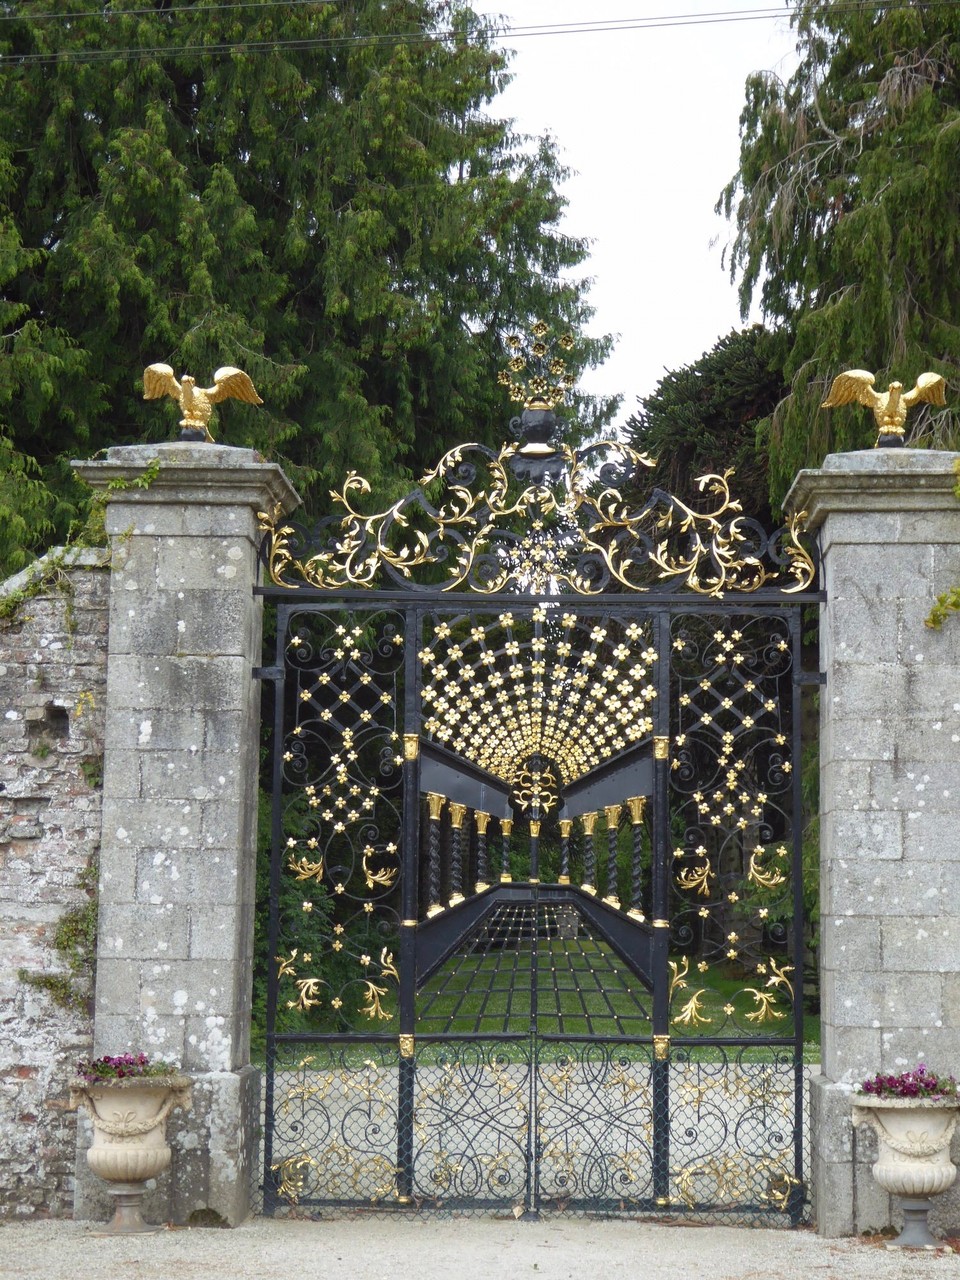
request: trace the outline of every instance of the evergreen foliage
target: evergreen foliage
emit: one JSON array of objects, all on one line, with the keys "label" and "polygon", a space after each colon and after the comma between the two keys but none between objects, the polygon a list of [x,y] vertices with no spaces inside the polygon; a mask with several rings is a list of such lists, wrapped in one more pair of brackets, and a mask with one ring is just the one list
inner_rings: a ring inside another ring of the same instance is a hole
[{"label": "evergreen foliage", "polygon": [[[0,572],[20,566],[24,545],[61,538],[83,500],[68,463],[111,444],[176,438],[173,403],[143,404],[139,379],[145,364],[161,360],[207,384],[220,364],[238,364],[251,375],[266,404],[259,410],[231,402],[222,410],[217,437],[281,460],[302,492],[320,496],[353,468],[390,498],[459,439],[499,440],[512,410],[496,374],[506,361],[502,336],[537,319],[578,328],[589,315],[583,281],[570,278],[587,254],[587,243],[560,233],[562,169],[550,139],[525,139],[488,111],[509,78],[493,27],[458,0],[342,0],[332,3],[222,5],[211,0],[114,0],[98,8],[86,0],[0,2],[0,530]],[[604,357],[609,343],[584,340],[572,354],[573,372]],[[588,428],[607,420],[614,404],[582,404]]]},{"label": "evergreen foliage", "polygon": [[[832,0],[800,4],[793,14],[800,64],[786,83],[770,72],[749,79],[741,122],[740,166],[718,205],[737,220],[729,265],[739,277],[743,315],[758,297],[768,320],[782,326],[789,393],[763,426],[769,445],[772,499],[779,504],[799,468],[819,465],[826,452],[871,447],[876,435],[872,415],[858,406],[819,411],[833,377],[846,368],[867,368],[876,374],[879,390],[895,378],[908,387],[919,373],[931,369],[956,383],[960,363],[960,280],[957,269],[960,223],[960,27],[953,3],[853,4]],[[915,442],[951,448],[960,436],[956,412],[925,409],[911,417]]]},{"label": "evergreen foliage", "polygon": [[772,529],[768,497],[767,457],[761,442],[757,441],[757,426],[770,415],[786,390],[779,362],[779,345],[773,334],[758,325],[730,333],[693,363],[665,374],[652,394],[639,400],[640,409],[628,419],[629,444],[657,460],[656,471],[639,476],[641,484],[664,488],[691,506],[700,496],[695,480],[706,473],[721,474],[732,467],[731,491],[743,503],[744,513]]}]

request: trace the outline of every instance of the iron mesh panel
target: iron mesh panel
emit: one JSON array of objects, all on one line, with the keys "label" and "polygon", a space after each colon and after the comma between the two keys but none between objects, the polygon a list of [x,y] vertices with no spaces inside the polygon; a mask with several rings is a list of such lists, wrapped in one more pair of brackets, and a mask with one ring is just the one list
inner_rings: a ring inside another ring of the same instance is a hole
[{"label": "iron mesh panel", "polygon": [[271,1209],[278,1199],[294,1206],[329,1205],[375,1205],[397,1200],[397,1143],[399,1112],[398,1070],[399,1056],[397,1045],[356,1039],[346,1042],[280,1044],[272,1068],[272,1126],[268,1120],[268,1168],[266,1172],[265,1207]]},{"label": "iron mesh panel", "polygon": [[[404,1102],[401,1060],[394,1046],[383,1042],[281,1044],[274,1069],[274,1124],[268,1128],[272,1162],[264,1190],[264,1208],[311,1215],[341,1209],[379,1213],[430,1211],[618,1216],[745,1225],[785,1226],[808,1220],[808,1207],[795,1165],[794,1096],[797,1074],[790,1058],[750,1060],[712,1045],[691,1048],[683,1059],[658,1064],[648,1043],[568,1038],[540,1040],[519,1037],[508,1040],[421,1040],[409,1065],[414,1086]],[[411,1134],[409,1168],[403,1168],[403,1131]],[[810,1069],[801,1070],[804,1097]]]},{"label": "iron mesh panel", "polygon": [[413,1196],[425,1206],[492,1211],[528,1206],[532,1160],[533,1073],[530,1042],[523,1038],[512,1041],[437,1042],[423,1044],[417,1051],[413,1122],[414,1142]]}]

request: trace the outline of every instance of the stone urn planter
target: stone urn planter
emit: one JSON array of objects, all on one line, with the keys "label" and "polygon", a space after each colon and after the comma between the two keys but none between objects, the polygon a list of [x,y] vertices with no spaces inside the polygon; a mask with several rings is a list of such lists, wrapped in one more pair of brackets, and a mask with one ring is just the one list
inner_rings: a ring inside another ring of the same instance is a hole
[{"label": "stone urn planter", "polygon": [[950,1157],[951,1140],[960,1118],[960,1101],[956,1096],[939,1098],[881,1097],[858,1095],[853,1110],[853,1124],[868,1123],[877,1134],[879,1146],[878,1158],[872,1169],[874,1179],[887,1191],[902,1198],[904,1227],[894,1246],[928,1248],[940,1244],[928,1229],[927,1215],[931,1206],[930,1197],[949,1189],[956,1179],[957,1170]]},{"label": "stone urn planter", "polygon": [[71,1087],[70,1102],[71,1107],[83,1106],[90,1116],[94,1133],[93,1143],[87,1151],[87,1161],[92,1171],[109,1184],[108,1189],[115,1200],[115,1214],[103,1234],[133,1234],[154,1231],[159,1228],[145,1224],[141,1214],[141,1203],[147,1181],[165,1171],[171,1163],[171,1151],[165,1136],[166,1118],[174,1107],[189,1110],[191,1102],[191,1080],[175,1072],[95,1081],[78,1081]]}]

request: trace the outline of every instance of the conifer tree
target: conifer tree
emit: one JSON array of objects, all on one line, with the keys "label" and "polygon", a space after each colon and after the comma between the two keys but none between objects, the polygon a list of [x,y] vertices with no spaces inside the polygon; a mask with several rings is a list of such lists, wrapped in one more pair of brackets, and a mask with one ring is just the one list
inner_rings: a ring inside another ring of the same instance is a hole
[{"label": "conifer tree", "polygon": [[[768,72],[749,79],[742,116],[740,167],[720,202],[737,225],[729,262],[740,277],[742,313],[758,298],[768,321],[780,326],[790,391],[764,426],[770,454],[772,498],[779,504],[799,467],[818,465],[828,451],[870,447],[875,437],[872,416],[857,407],[820,411],[832,377],[846,368],[865,368],[875,373],[880,390],[894,377],[908,386],[924,370],[942,373],[960,394],[960,79],[960,28],[954,3],[801,3],[794,15],[800,65],[787,82]],[[912,421],[921,441],[952,448],[960,435],[949,392],[947,411],[925,408]]]},{"label": "conifer tree", "polygon": [[639,410],[628,419],[629,443],[658,461],[655,470],[636,477],[644,487],[659,486],[695,508],[702,497],[695,482],[706,473],[721,474],[732,468],[731,492],[742,504],[744,513],[772,531],[773,524],[768,499],[768,470],[765,450],[757,438],[758,427],[771,414],[786,390],[779,365],[779,344],[770,332],[758,325],[729,333],[691,364],[664,374],[652,394],[639,400]]},{"label": "conifer tree", "polygon": [[[551,141],[523,139],[490,111],[508,76],[493,28],[458,0],[354,0],[225,4],[210,0],[27,0],[16,5],[0,1],[0,466],[0,570],[18,567],[25,541],[60,537],[82,501],[68,463],[111,444],[176,437],[175,406],[142,403],[139,379],[145,364],[161,360],[205,383],[220,364],[238,364],[250,374],[265,402],[261,410],[228,402],[213,429],[227,443],[254,447],[286,464],[295,483],[317,502],[353,468],[388,498],[460,439],[499,440],[512,409],[497,381],[506,333],[540,318],[555,326],[578,327],[588,315],[584,282],[571,277],[588,253],[586,242],[560,233],[562,169]],[[578,344],[578,368],[603,358],[605,341]],[[587,424],[604,422],[614,406],[588,403]]]}]

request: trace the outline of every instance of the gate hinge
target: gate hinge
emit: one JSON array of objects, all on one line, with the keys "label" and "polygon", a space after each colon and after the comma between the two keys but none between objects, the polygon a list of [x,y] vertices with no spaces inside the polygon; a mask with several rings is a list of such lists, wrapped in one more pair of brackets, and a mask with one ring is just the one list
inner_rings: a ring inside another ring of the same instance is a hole
[{"label": "gate hinge", "polygon": [[415,1037],[411,1034],[401,1034],[399,1037],[399,1052],[401,1058],[409,1059],[414,1057],[415,1043]]},{"label": "gate hinge", "polygon": [[655,736],[653,740],[654,746],[654,758],[657,760],[669,760],[669,737],[665,735],[660,736]]},{"label": "gate hinge", "polygon": [[407,761],[416,761],[419,754],[419,735],[414,733],[404,734],[403,741],[404,745],[403,749],[404,759]]},{"label": "gate hinge", "polygon": [[660,1061],[665,1061],[669,1059],[670,1043],[670,1035],[654,1035],[653,1039],[654,1053],[655,1060]]},{"label": "gate hinge", "polygon": [[826,673],[818,671],[810,672],[800,671],[797,676],[797,683],[802,686],[825,686],[827,681]]}]

